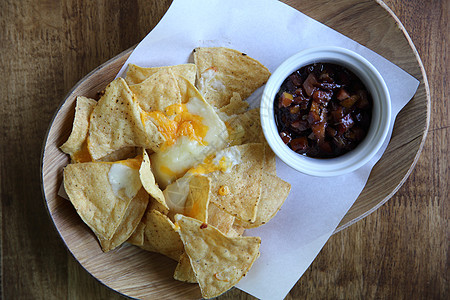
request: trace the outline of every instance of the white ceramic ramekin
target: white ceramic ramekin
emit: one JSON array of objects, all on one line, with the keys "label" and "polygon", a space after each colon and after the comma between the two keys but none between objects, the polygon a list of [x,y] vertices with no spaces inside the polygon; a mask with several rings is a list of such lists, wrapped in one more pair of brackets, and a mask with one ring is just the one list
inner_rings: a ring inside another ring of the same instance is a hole
[{"label": "white ceramic ramekin", "polygon": [[[282,63],[273,73],[266,84],[261,101],[261,124],[266,139],[272,149],[279,158],[294,169],[306,174],[323,177],[337,176],[351,172],[366,164],[377,152],[385,140],[389,130],[391,115],[391,105],[388,89],[382,77],[372,64],[358,54],[347,49],[336,47],[319,47],[305,50],[294,55]],[[346,67],[358,76],[372,95],[373,102],[372,119],[368,133],[364,140],[353,150],[341,156],[334,158],[313,158],[298,154],[289,148],[280,138],[275,121],[274,108],[274,102],[276,95],[285,79],[292,73],[302,67],[314,63],[333,63]]]}]

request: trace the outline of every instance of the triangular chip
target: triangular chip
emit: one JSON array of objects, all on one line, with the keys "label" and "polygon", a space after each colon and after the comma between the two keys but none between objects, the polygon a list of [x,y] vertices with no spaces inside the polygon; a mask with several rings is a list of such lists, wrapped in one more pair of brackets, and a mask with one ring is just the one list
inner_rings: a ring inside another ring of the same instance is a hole
[{"label": "triangular chip", "polygon": [[140,247],[148,251],[155,252],[162,254],[177,261],[178,261],[183,251],[183,245],[179,235],[176,231],[176,228],[172,221],[165,215],[155,210],[146,211],[143,221],[145,223],[144,238],[144,243]]},{"label": "triangular chip", "polygon": [[[245,229],[241,226],[234,224],[236,218],[225,211],[219,208],[213,203],[209,203],[207,207],[207,221],[185,214],[184,215],[195,218],[209,225],[212,225],[224,234],[231,237],[237,236],[241,236]],[[185,252],[181,257],[174,274],[174,278],[180,281],[188,282],[192,283],[197,282],[189,260]]]},{"label": "triangular chip", "polygon": [[177,80],[178,88],[180,90],[181,98],[181,102],[183,103],[187,103],[191,98],[195,98],[200,99],[205,102],[207,103],[204,99],[202,95],[191,81],[185,77],[181,75],[175,75]]},{"label": "triangular chip", "polygon": [[90,155],[87,149],[86,139],[88,134],[89,126],[89,118],[92,111],[97,103],[95,100],[81,96],[76,99],[75,115],[73,123],[72,131],[67,141],[60,147],[63,152],[69,154],[73,162],[88,162],[92,160]]},{"label": "triangular chip", "polygon": [[174,273],[174,279],[184,282],[191,283],[197,283],[197,280],[194,272],[191,265],[190,260],[186,253],[183,253],[181,256]]},{"label": "triangular chip", "polygon": [[170,69],[162,69],[151,76],[138,84],[130,85],[130,90],[136,95],[136,100],[144,111],[159,111],[164,112],[167,106],[181,103],[181,95],[178,87],[177,80]]},{"label": "triangular chip", "polygon": [[256,218],[254,222],[249,222],[241,220],[236,220],[235,224],[236,224],[245,228],[254,228],[262,225],[266,223],[275,216],[288,196],[291,188],[291,185],[278,177],[274,175],[264,172],[263,174],[262,187],[261,198],[258,207],[257,214]]},{"label": "triangular chip", "polygon": [[131,201],[121,222],[111,239],[107,240],[98,237],[103,251],[107,252],[116,248],[126,241],[131,236],[138,226],[144,214],[147,207],[148,201],[149,196],[143,187]]},{"label": "triangular chip", "polygon": [[242,236],[244,234],[245,230],[245,228],[237,224],[233,224],[232,228],[229,231],[227,235],[227,236],[232,237]]},{"label": "triangular chip", "polygon": [[241,158],[241,162],[226,172],[216,171],[206,175],[211,178],[211,196],[210,201],[237,218],[251,222],[255,221],[256,214],[261,192],[262,169],[264,162],[264,146],[260,143],[255,143],[237,146],[233,146],[239,151]]},{"label": "triangular chip", "polygon": [[186,200],[189,194],[189,184],[192,177],[188,173],[182,177],[178,179],[174,182],[168,185],[163,192],[167,204],[169,208],[168,217],[172,220],[176,213],[184,213],[185,208]]},{"label": "triangular chip", "polygon": [[133,95],[125,81],[120,77],[109,84],[105,90],[105,92],[94,108],[91,114],[88,140],[88,148],[93,160],[97,160],[117,150],[127,146],[138,146],[148,149],[157,150],[164,141],[163,137],[159,132],[156,126],[151,122],[147,122],[143,123],[141,116],[141,110],[138,104],[133,99]]},{"label": "triangular chip", "polygon": [[195,83],[196,72],[197,68],[195,64],[183,64],[171,66],[155,67],[146,68],[137,66],[133,64],[129,64],[128,67],[125,80],[130,85],[134,84],[138,84],[142,82],[157,72],[164,70],[168,70],[172,71],[176,75],[180,75],[186,78],[193,84]]},{"label": "triangular chip", "polygon": [[116,163],[90,162],[86,163],[70,164],[64,168],[64,187],[70,200],[82,219],[94,232],[99,237],[107,240],[112,238],[123,218],[130,202],[135,196],[142,186],[139,177],[139,171],[140,159],[131,159],[126,161]]},{"label": "triangular chip", "polygon": [[169,209],[166,203],[163,193],[156,182],[153,174],[151,168],[151,162],[146,150],[143,148],[143,160],[139,172],[140,177],[142,184],[145,189],[152,197],[154,199],[162,206],[162,211],[168,211]]},{"label": "triangular chip", "polygon": [[219,296],[239,282],[242,277],[246,275],[254,262],[259,255],[259,249],[261,241],[259,237],[227,237],[214,227],[203,223],[195,219],[183,216],[178,214],[175,218],[180,228],[179,233],[195,274],[204,298],[210,298]]},{"label": "triangular chip", "polygon": [[210,48],[198,48],[194,49],[194,60],[197,67],[198,88],[208,102],[215,107],[220,108],[228,104],[234,92],[239,93],[243,100],[249,97],[255,90],[261,86],[268,80],[270,73],[266,67],[256,60],[241,52],[231,49],[220,47],[212,47]]},{"label": "triangular chip", "polygon": [[152,197],[150,195],[150,201],[147,209],[150,210],[156,210],[165,215],[167,215],[169,211],[169,210],[166,206],[162,204]]},{"label": "triangular chip", "polygon": [[263,143],[264,147],[264,150],[265,158],[263,170],[268,173],[276,176],[276,156],[274,152],[272,150],[267,142],[265,142]]},{"label": "triangular chip", "polygon": [[158,130],[165,136],[166,142],[160,150],[151,155],[152,167],[156,180],[162,189],[185,174],[185,172],[201,161],[208,155],[226,147],[228,140],[228,132],[225,124],[217,114],[212,106],[207,103],[194,87],[189,82],[185,81],[186,85],[186,91],[182,91],[183,97],[190,99],[187,103],[177,106],[170,106],[165,114],[158,112],[151,112],[147,113],[149,119],[157,124]]},{"label": "triangular chip", "polygon": [[247,111],[243,114],[231,116],[226,122],[228,128],[230,132],[229,136],[230,136],[231,145],[237,145],[249,143],[261,143],[265,142],[265,140],[260,121],[260,112],[259,108],[255,108]]},{"label": "triangular chip", "polygon": [[138,155],[138,149],[137,147],[129,146],[131,147],[126,147],[116,150],[113,152],[97,160],[97,161],[108,162],[113,162],[121,160],[124,160],[135,157]]},{"label": "triangular chip", "polygon": [[249,106],[248,102],[244,101],[239,94],[240,93],[233,92],[233,95],[230,100],[230,103],[220,108],[220,112],[224,113],[230,116],[244,113],[248,108]]},{"label": "triangular chip", "polygon": [[142,246],[144,243],[144,239],[145,223],[142,222],[142,219],[141,221],[138,225],[135,230],[132,234],[128,239],[127,242],[134,245],[138,246]]},{"label": "triangular chip", "polygon": [[210,203],[208,207],[208,218],[207,223],[215,227],[223,233],[223,234],[228,235],[232,228],[235,221],[235,217],[228,213],[224,210],[220,208],[215,204],[214,203]]},{"label": "triangular chip", "polygon": [[208,211],[210,188],[210,179],[206,177],[197,175],[198,176],[192,176],[189,183],[189,192],[185,204],[184,211],[184,215],[194,218],[198,219],[199,221],[206,222],[208,217]]}]

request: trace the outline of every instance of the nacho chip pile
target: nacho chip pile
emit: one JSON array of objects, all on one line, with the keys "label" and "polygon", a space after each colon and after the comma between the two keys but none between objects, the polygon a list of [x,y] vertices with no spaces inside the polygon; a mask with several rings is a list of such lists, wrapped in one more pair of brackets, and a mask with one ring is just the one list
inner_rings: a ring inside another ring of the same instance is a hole
[{"label": "nacho chip pile", "polygon": [[198,284],[204,298],[216,297],[234,286],[248,271],[259,255],[260,238],[243,236],[245,229],[261,226],[273,218],[289,194],[290,185],[276,176],[275,155],[266,143],[260,126],[259,109],[250,109],[245,99],[266,82],[270,74],[264,66],[244,53],[225,48],[198,48],[194,50],[194,64],[147,68],[129,64],[125,79],[119,78],[109,84],[98,101],[80,96],[77,99],[72,133],[60,149],[71,156],[71,162],[64,170],[64,186],[71,202],[82,219],[96,235],[103,251],[110,251],[127,242],[148,251],[160,253],[179,262],[173,274],[176,280]]}]

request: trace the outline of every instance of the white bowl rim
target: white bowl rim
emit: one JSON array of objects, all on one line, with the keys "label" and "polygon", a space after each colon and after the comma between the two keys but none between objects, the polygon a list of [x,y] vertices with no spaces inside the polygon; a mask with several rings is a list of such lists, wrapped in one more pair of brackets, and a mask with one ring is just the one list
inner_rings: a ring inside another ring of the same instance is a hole
[{"label": "white bowl rim", "polygon": [[[390,128],[391,116],[390,96],[386,83],[376,68],[368,61],[360,55],[348,49],[334,46],[307,48],[295,54],[283,62],[273,73],[266,84],[262,95],[260,112],[261,124],[265,138],[276,155],[288,165],[296,170],[309,175],[324,177],[337,176],[352,172],[363,166],[372,159],[384,143]],[[369,131],[365,139],[353,150],[339,157],[322,159],[304,156],[296,153],[283,143],[279,135],[275,122],[273,104],[275,96],[284,80],[293,72],[304,66],[315,62],[334,63],[344,66],[356,74],[363,82],[371,93],[374,102],[372,116],[372,120]]]}]

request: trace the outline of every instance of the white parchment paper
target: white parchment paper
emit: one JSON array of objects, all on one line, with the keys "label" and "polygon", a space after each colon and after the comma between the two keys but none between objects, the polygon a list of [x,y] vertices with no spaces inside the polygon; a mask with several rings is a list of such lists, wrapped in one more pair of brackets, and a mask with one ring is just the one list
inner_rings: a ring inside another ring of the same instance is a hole
[{"label": "white parchment paper", "polygon": [[[142,41],[133,52],[117,76],[123,76],[129,62],[145,67],[181,64],[192,60],[191,51],[198,46],[222,46],[237,49],[260,61],[273,72],[284,60],[303,49],[319,46],[339,46],[355,51],[371,62],[379,71],[387,83],[392,101],[392,126],[399,111],[414,95],[419,82],[398,67],[370,50],[290,7],[275,0],[174,0],[168,11],[160,22]],[[261,236],[262,242],[260,250],[261,255],[248,274],[239,283],[237,287],[261,299],[283,299],[314,259],[363,189],[373,166],[379,159],[386,148],[393,128],[381,150],[367,165],[348,175],[331,178],[319,178],[305,175],[290,168],[277,158],[277,175],[292,184],[292,190],[279,213],[267,225],[247,231],[247,235]],[[259,101],[258,91],[252,97],[253,101]]]}]

